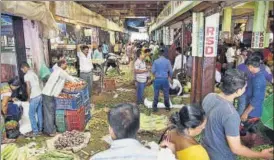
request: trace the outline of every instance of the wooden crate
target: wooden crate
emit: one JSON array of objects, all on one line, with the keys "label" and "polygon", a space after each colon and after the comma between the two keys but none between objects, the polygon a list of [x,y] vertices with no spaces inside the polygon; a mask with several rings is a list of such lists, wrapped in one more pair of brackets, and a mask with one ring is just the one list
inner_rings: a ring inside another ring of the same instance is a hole
[{"label": "wooden crate", "polygon": [[111,91],[116,90],[116,81],[113,79],[104,79],[104,89],[107,91]]}]

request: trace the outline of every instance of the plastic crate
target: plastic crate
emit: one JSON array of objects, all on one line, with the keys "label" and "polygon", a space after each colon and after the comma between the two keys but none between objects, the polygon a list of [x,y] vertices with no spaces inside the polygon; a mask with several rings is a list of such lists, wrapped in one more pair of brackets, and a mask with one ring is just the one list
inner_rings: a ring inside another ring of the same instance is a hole
[{"label": "plastic crate", "polygon": [[74,110],[76,110],[80,108],[81,105],[82,107],[82,99],[80,93],[76,94],[69,94],[73,96],[74,97],[70,99],[60,98],[56,97],[55,99],[56,105],[56,109]]},{"label": "plastic crate", "polygon": [[80,107],[79,109],[74,111],[70,110],[67,110],[66,113],[66,118],[67,130],[70,131],[74,130],[83,131],[85,127],[85,109],[84,107]]},{"label": "plastic crate", "polygon": [[83,106],[85,107],[85,115],[90,114],[91,109],[91,105],[87,106]]},{"label": "plastic crate", "polygon": [[86,115],[85,116],[85,124],[87,124],[91,119],[91,114],[90,113]]},{"label": "plastic crate", "polygon": [[66,123],[65,114],[65,110],[56,110],[56,114],[55,119],[58,133],[59,132],[61,132],[61,133],[66,131]]},{"label": "plastic crate", "polygon": [[81,91],[80,92],[83,102],[88,102],[86,101],[90,102],[89,92],[88,87],[86,87]]},{"label": "plastic crate", "polygon": [[263,110],[261,118],[261,120],[265,126],[273,130],[274,129],[273,120],[273,93],[265,99],[263,105]]},{"label": "plastic crate", "polygon": [[114,79],[104,79],[104,86],[105,90],[110,91],[111,91],[116,89],[116,83]]},{"label": "plastic crate", "polygon": [[91,102],[90,103],[90,99],[85,99],[87,100],[83,101],[83,106],[90,106]]},{"label": "plastic crate", "polygon": [[81,97],[83,102],[90,101],[89,93],[88,86],[84,87],[83,89],[74,91],[63,90],[64,93],[72,94],[76,94],[80,93]]},{"label": "plastic crate", "polygon": [[83,102],[83,106],[87,107],[85,106],[91,106],[91,104],[90,100],[85,101]]}]

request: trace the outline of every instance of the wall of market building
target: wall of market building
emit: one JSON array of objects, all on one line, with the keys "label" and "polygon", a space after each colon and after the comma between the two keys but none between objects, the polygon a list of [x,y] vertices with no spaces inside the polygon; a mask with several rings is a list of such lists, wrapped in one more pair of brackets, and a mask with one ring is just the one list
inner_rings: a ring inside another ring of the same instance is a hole
[{"label": "wall of market building", "polygon": [[6,82],[14,76],[18,76],[22,79],[22,73],[19,66],[22,62],[27,61],[35,72],[39,75],[40,68],[43,64],[49,67],[53,65],[55,56],[57,52],[67,54],[72,65],[69,65],[69,72],[74,76],[77,69],[76,57],[71,54],[79,51],[80,45],[89,45],[92,49],[105,42],[109,44],[110,48],[125,36],[123,28],[113,22],[94,12],[93,12],[74,2],[33,2],[29,1],[25,2],[14,1],[12,2],[4,2],[1,17],[1,21],[5,22],[1,24],[1,54],[1,62],[2,77],[1,75],[2,82]]},{"label": "wall of market building", "polygon": [[[273,41],[273,34],[270,30],[270,25],[273,21],[274,16],[273,11],[273,2],[268,1],[238,2],[203,2],[183,1],[179,2],[175,1],[171,1],[163,10],[157,18],[155,22],[151,25],[149,30],[151,39],[159,43],[162,42],[166,45],[170,46],[169,53],[169,59],[173,62],[175,58],[175,48],[178,46],[182,47],[182,52],[185,54],[189,54],[194,57],[192,64],[192,89],[191,98],[193,103],[197,102],[201,102],[202,97],[208,93],[214,91],[214,75],[215,66],[209,64],[215,64],[217,55],[219,55],[221,51],[220,51],[224,43],[240,43],[240,42],[253,49],[261,50],[268,46],[269,42]],[[207,35],[207,27],[214,27],[210,24],[215,24],[215,22],[219,23],[214,26],[216,31],[211,35]],[[206,39],[211,37],[215,37],[213,45],[207,45]],[[215,14],[219,14],[214,18],[208,18]],[[210,69],[213,72],[205,72]],[[203,86],[202,83],[207,85]]]}]

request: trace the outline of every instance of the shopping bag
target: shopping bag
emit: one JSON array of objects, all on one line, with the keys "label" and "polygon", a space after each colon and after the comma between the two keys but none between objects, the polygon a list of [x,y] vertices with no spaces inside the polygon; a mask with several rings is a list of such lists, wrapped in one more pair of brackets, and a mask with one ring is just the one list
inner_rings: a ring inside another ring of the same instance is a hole
[{"label": "shopping bag", "polygon": [[49,68],[44,64],[46,63],[43,63],[40,68],[39,75],[42,80],[48,78],[50,76],[51,72]]}]

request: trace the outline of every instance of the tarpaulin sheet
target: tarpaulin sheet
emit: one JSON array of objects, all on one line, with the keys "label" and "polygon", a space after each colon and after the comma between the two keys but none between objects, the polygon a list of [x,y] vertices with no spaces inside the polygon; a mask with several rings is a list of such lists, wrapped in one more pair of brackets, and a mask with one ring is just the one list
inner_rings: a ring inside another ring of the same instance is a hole
[{"label": "tarpaulin sheet", "polygon": [[74,21],[74,23],[80,23],[88,25],[90,25],[103,28],[114,31],[123,32],[123,31],[122,27],[121,27],[115,23],[107,19],[101,15],[89,10],[81,5],[74,2],[64,1],[55,1],[55,13],[56,17],[64,17],[70,20]]},{"label": "tarpaulin sheet", "polygon": [[1,6],[2,12],[10,14],[32,20],[41,22],[43,26],[43,37],[46,38],[53,38],[57,36],[58,29],[55,21],[50,11],[46,6],[45,3],[37,3],[29,1],[3,1],[2,3],[1,1]]}]

